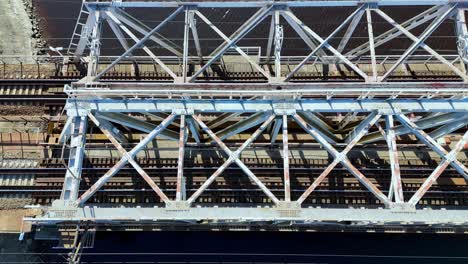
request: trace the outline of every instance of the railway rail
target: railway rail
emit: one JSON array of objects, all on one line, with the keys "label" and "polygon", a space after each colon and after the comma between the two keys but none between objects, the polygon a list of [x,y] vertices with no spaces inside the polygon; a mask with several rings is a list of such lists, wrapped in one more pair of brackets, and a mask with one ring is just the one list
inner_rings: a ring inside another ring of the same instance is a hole
[{"label": "railway rail", "polygon": [[[0,192],[2,196],[18,193],[29,194],[35,203],[46,205],[59,197],[63,183],[63,174],[67,171],[64,167],[67,161],[50,160],[32,169],[4,169],[0,171]],[[379,203],[364,190],[356,179],[346,173],[345,169],[341,168],[336,170],[321,186],[317,191],[317,195],[305,203],[310,205],[335,206],[372,204]],[[114,178],[105,185],[102,191],[97,194],[95,202],[106,203],[121,203],[124,199],[128,203],[161,203],[151,195],[151,190],[145,189],[145,183],[132,170],[124,169],[120,176]],[[239,169],[231,168],[226,171],[226,178],[217,180],[214,184],[217,189],[209,190],[207,197],[202,197],[200,203],[219,203],[223,202],[240,203],[248,201],[261,200],[259,192],[251,182],[239,180],[242,173]],[[465,180],[457,176],[457,171],[448,171],[438,179],[437,184],[420,204],[435,206],[461,206],[468,202],[465,197],[467,193]],[[177,181],[177,160],[146,159],[142,158],[137,160],[159,186],[167,192],[174,192]],[[292,183],[292,195],[297,196],[311,183],[311,179],[316,178],[324,168],[322,164],[326,164],[326,161],[307,165],[291,160],[291,176],[295,179]],[[266,165],[268,162],[257,161],[253,163],[248,159],[244,161],[256,174],[263,183],[275,193],[281,193],[282,178],[277,164]],[[424,181],[424,174],[431,173],[431,168],[420,161],[408,166],[401,166],[403,187],[408,193],[416,192]],[[92,163],[86,163],[83,168],[82,184],[84,191],[117,161],[115,159],[103,158],[95,158]],[[217,164],[191,165],[189,161],[185,161],[187,174],[192,178],[187,190],[191,194],[206,181],[208,171],[216,169]],[[367,165],[362,170],[379,188],[388,188],[390,181],[380,175],[389,173],[380,166],[375,167]],[[27,180],[18,181],[18,175],[26,175]],[[257,193],[251,197],[247,197],[249,192]],[[212,192],[216,193],[216,197],[210,196]]]}]

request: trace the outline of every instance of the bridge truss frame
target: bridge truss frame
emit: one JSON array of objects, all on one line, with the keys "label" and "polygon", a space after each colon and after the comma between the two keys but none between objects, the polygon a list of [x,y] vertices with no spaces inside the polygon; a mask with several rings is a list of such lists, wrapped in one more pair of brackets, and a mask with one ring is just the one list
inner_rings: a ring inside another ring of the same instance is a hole
[{"label": "bridge truss frame", "polygon": [[[468,140],[468,130],[449,151],[436,140],[448,134],[466,128],[468,107],[468,78],[465,65],[464,46],[459,45],[457,61],[451,61],[424,43],[446,19],[454,19],[458,41],[466,40],[468,34],[465,17],[466,1],[417,0],[406,2],[392,0],[366,1],[211,1],[185,2],[161,1],[84,1],[84,6],[90,13],[74,52],[76,58],[83,59],[88,48],[86,78],[64,89],[70,95],[66,107],[68,118],[61,140],[71,143],[70,159],[61,197],[42,216],[24,219],[40,226],[71,222],[91,222],[101,224],[199,222],[226,224],[273,223],[313,224],[325,222],[349,222],[362,224],[433,225],[468,225],[468,209],[435,210],[417,204],[445,170],[450,166],[468,181],[468,170],[459,158]],[[331,163],[297,199],[291,198],[288,147],[288,124],[296,123],[327,151],[332,158]],[[303,203],[338,164],[342,165],[381,202],[380,208],[323,208],[303,207]],[[85,203],[128,163],[135,169],[163,202],[163,207],[112,207]],[[264,204],[252,206],[197,205],[196,200],[230,164],[235,163],[267,197]],[[272,141],[281,133],[282,141],[284,191],[279,199],[239,158],[242,152],[260,136],[264,136],[268,127],[272,127],[269,136]],[[179,141],[179,149],[176,193],[173,200],[159,187],[135,160],[135,155],[157,136]],[[402,186],[399,164],[397,137],[406,134],[412,134],[441,157],[441,161],[416,192],[408,196]],[[199,189],[190,194],[185,191],[184,168],[184,147],[189,136],[200,143],[200,134],[210,139],[223,151],[227,159],[206,181]],[[81,193],[79,189],[88,121],[97,126],[121,154],[121,159],[89,189]],[[460,82],[395,83],[387,81],[394,71],[408,60],[418,47],[426,50],[432,57],[460,77]],[[346,156],[356,145],[372,143],[379,140],[386,141],[391,164],[391,185],[389,190],[379,190]],[[132,60],[132,54],[140,48],[173,79],[168,82],[103,82],[99,80],[120,62]],[[233,49],[265,78],[259,83],[210,83],[198,78],[229,49]],[[351,6],[356,8],[328,37],[321,37],[294,14],[291,8]],[[360,80],[344,83],[291,82],[292,76],[312,61],[328,64],[342,64],[351,69]],[[257,12],[229,37],[201,12],[200,8],[256,8]],[[282,27],[280,16],[294,29],[312,50],[300,58],[295,68],[286,73],[281,70]],[[255,60],[236,44],[263,20],[271,15],[271,27],[264,64]],[[105,20],[126,51],[102,70],[99,66],[101,39],[101,28]],[[375,48],[403,34],[414,42],[402,55],[393,59],[389,69],[379,74],[378,65],[386,64],[375,53]],[[152,29],[130,16],[123,8],[175,8],[174,12]],[[201,19],[225,41],[208,56],[201,54],[194,17]],[[339,140],[321,117],[323,113],[346,113],[345,123],[357,116],[364,116],[345,138]],[[156,33],[179,14],[184,14],[184,46],[180,47]],[[381,6],[434,6],[406,22],[398,23],[379,8]],[[362,17],[366,17],[369,42],[347,53],[342,52]],[[214,132],[203,118],[204,114],[215,114],[226,120],[235,115],[249,115],[243,120],[220,132]],[[144,44],[148,41],[152,41],[172,52],[181,62],[181,72],[176,72]],[[149,133],[133,149],[127,150],[122,145],[126,140],[114,123],[121,124]],[[144,128],[132,119],[108,117],[112,114],[137,113],[141,115],[165,114],[160,124],[151,128]],[[372,14],[380,16],[395,28],[376,37],[372,28]],[[227,138],[249,130],[255,131],[236,149],[230,149],[224,144]],[[347,29],[337,49],[328,43],[339,31]],[[176,119],[179,123],[179,134],[173,135],[166,130]],[[190,57],[188,45],[191,33],[198,54]],[[423,25],[427,26],[420,36],[413,35],[410,30]],[[356,58],[370,52],[370,58],[366,63],[357,63]],[[367,137],[374,125],[380,134],[377,138]],[[198,64],[198,68],[189,76],[189,64]],[[127,41],[128,37],[135,42],[132,46]],[[139,32],[144,37],[137,37],[134,31]],[[363,64],[371,67],[365,71]]]}]

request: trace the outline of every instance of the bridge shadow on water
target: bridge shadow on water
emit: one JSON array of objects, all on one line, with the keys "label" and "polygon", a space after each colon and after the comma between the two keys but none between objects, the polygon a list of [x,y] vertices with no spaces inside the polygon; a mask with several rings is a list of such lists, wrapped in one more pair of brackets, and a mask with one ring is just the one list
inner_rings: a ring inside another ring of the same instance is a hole
[{"label": "bridge shadow on water", "polygon": [[101,232],[96,235],[95,249],[86,249],[82,259],[83,263],[352,263],[382,263],[386,264],[401,263],[449,264],[468,263],[468,235],[414,234],[349,233],[273,232],[111,232],[107,233]]}]

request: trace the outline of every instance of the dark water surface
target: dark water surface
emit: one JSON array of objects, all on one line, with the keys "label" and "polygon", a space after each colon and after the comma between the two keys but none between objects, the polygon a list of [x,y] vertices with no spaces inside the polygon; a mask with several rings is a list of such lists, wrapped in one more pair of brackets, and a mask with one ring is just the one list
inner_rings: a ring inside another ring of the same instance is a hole
[{"label": "dark water surface", "polygon": [[97,233],[95,248],[91,250],[86,250],[83,260],[84,263],[195,263],[349,263],[378,263],[391,264],[395,263],[433,264],[440,263],[449,264],[468,263],[468,236],[460,235],[412,234],[341,233],[312,233],[274,232],[112,232],[112,233]]}]

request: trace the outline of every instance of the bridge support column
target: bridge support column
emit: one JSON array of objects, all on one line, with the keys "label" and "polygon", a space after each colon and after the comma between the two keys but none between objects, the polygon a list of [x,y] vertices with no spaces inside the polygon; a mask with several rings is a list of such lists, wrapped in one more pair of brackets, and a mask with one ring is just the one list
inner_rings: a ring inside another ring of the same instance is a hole
[{"label": "bridge support column", "polygon": [[78,196],[82,170],[82,166],[85,154],[86,135],[87,127],[87,115],[78,115],[76,116],[69,116],[70,122],[69,134],[64,136],[64,145],[68,142],[68,137],[70,137],[69,145],[70,149],[68,157],[68,165],[64,181],[64,183],[61,195],[60,200],[54,201],[54,205],[61,204],[74,206]]}]

